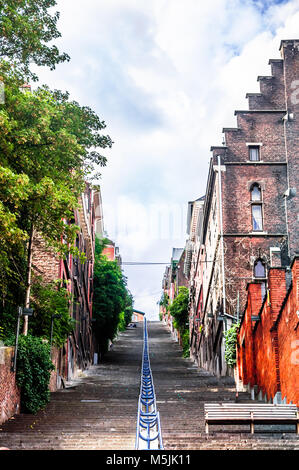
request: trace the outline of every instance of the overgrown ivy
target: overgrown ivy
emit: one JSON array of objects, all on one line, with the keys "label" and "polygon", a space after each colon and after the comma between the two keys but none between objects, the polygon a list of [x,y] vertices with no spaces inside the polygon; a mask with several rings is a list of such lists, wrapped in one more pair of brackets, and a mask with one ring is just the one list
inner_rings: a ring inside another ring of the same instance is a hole
[{"label": "overgrown ivy", "polygon": [[116,336],[118,331],[124,328],[131,321],[132,311],[133,299],[127,287],[127,281],[123,274],[121,269],[117,262],[108,260],[107,257],[102,255],[102,251],[105,244],[100,240],[96,238],[95,248],[94,285],[93,308],[93,317],[95,321],[93,325],[94,334],[99,346],[99,352],[102,357],[107,352],[109,341],[113,341]]},{"label": "overgrown ivy", "polygon": [[50,348],[49,343],[44,341],[40,338],[28,334],[28,336],[20,335],[18,344],[17,367],[16,378],[18,386],[21,388],[21,411],[35,414],[35,413],[46,406],[50,400],[49,382],[50,382],[51,371],[55,369],[50,357]]},{"label": "overgrown ivy", "polygon": [[70,294],[66,288],[61,285],[62,281],[59,279],[50,283],[43,282],[41,278],[35,280],[32,288],[33,300],[32,305],[34,309],[34,315],[31,319],[28,331],[37,336],[50,340],[51,330],[52,315],[59,315],[59,317],[53,318],[53,344],[60,348],[64,344],[69,334],[71,333],[75,326],[75,320],[70,315],[69,310],[69,306],[72,300]]}]

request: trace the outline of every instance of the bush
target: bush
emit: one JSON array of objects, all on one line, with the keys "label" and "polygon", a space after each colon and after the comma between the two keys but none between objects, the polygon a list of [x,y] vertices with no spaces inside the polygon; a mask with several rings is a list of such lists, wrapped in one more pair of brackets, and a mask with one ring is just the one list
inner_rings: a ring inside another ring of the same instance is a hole
[{"label": "bush", "polygon": [[170,307],[170,313],[174,319],[176,324],[176,328],[183,332],[186,328],[186,324],[188,323],[188,312],[189,292],[187,287],[181,286],[179,288],[179,292],[177,296],[173,301],[172,305]]},{"label": "bush", "polygon": [[125,312],[121,312],[119,316],[118,330],[121,331],[125,331],[127,324],[126,326],[125,317]]},{"label": "bush", "polygon": [[190,352],[189,335],[189,330],[187,329],[183,332],[182,336],[182,340],[183,356],[184,358],[188,358],[190,356]]},{"label": "bush", "polygon": [[18,345],[16,378],[18,386],[21,388],[21,411],[35,414],[38,410],[45,407],[50,400],[49,382],[50,382],[51,371],[55,369],[50,358],[50,346],[40,338],[29,335],[28,336],[20,335]]},{"label": "bush", "polygon": [[133,310],[133,300],[132,296],[127,288],[127,282],[120,267],[116,261],[109,261],[106,257],[101,255],[103,246],[100,240],[96,239],[95,248],[94,283],[93,310],[93,317],[95,320],[93,327],[94,334],[99,346],[99,351],[101,358],[107,352],[109,341],[113,341],[116,336],[118,331],[127,326],[131,319]]},{"label": "bush", "polygon": [[236,352],[237,336],[238,332],[239,324],[234,324],[233,326],[224,333],[225,341],[225,359],[228,366],[233,367],[235,366],[236,362]]}]

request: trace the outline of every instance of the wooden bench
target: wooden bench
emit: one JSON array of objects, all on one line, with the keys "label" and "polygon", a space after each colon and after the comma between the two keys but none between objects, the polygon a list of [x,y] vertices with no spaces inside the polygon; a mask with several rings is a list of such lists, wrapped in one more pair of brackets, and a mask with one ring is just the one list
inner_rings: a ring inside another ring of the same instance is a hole
[{"label": "wooden bench", "polygon": [[205,425],[206,433],[209,433],[209,425],[214,424],[250,424],[250,428],[252,435],[254,432],[254,424],[295,424],[297,434],[299,434],[299,412],[296,405],[280,404],[262,404],[256,403],[240,404],[227,402],[225,403],[210,403],[204,405],[205,417]]}]

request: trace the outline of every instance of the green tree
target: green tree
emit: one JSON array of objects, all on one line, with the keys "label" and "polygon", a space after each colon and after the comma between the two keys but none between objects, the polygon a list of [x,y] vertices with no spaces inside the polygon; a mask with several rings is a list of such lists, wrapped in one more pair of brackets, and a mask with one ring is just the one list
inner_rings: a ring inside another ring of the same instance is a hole
[{"label": "green tree", "polygon": [[116,336],[121,319],[121,315],[123,311],[123,320],[125,323],[125,313],[130,314],[132,298],[128,292],[125,278],[117,262],[109,260],[101,254],[102,250],[102,246],[97,238],[96,241],[95,252],[94,281],[93,312],[93,318],[95,319],[94,328],[95,335],[99,345],[101,356],[107,351],[109,339],[111,342]]},{"label": "green tree", "polygon": [[189,296],[189,292],[187,287],[181,286],[179,288],[179,292],[177,296],[173,301],[170,307],[170,313],[175,320],[176,325],[179,330],[184,330],[188,321],[188,308]]},{"label": "green tree", "polygon": [[57,22],[59,18],[59,12],[51,13],[50,10],[57,5],[55,0],[0,0],[0,58],[3,66],[7,66],[16,70],[25,78],[26,77],[37,81],[37,76],[30,69],[31,64],[33,63],[39,66],[48,66],[51,70],[55,69],[56,64],[70,60],[69,56],[65,53],[60,53],[57,46],[48,44],[62,35],[57,29]]},{"label": "green tree", "polygon": [[169,309],[170,313],[174,319],[174,325],[176,329],[180,332],[182,342],[183,350],[183,356],[185,357],[189,356],[189,332],[188,319],[189,312],[188,308],[189,298],[189,291],[187,287],[181,286],[179,288],[179,292],[177,296],[173,301]]},{"label": "green tree", "polygon": [[127,290],[125,301],[125,305],[124,309],[121,313],[119,319],[118,329],[121,331],[124,331],[130,322],[131,322],[133,313],[133,298],[130,292]]},{"label": "green tree", "polygon": [[239,329],[239,323],[235,323],[224,333],[225,343],[225,358],[226,362],[229,366],[233,368],[236,364],[237,356],[237,337]]},{"label": "green tree", "polygon": [[[51,91],[46,87],[42,87],[33,92],[22,92],[15,84],[7,83],[5,104],[0,106],[0,238],[1,260],[8,273],[14,261],[15,254],[26,257],[26,271],[23,275],[25,287],[25,307],[29,307],[31,284],[32,258],[32,245],[35,234],[41,235],[48,245],[53,247],[61,256],[70,250],[78,255],[72,244],[78,227],[71,223],[64,223],[73,219],[73,211],[78,203],[78,198],[84,187],[86,180],[97,167],[106,165],[106,158],[94,149],[111,147],[112,142],[109,136],[101,135],[106,124],[89,108],[80,106],[77,102],[69,100],[69,96],[58,91]],[[24,332],[26,335],[27,327],[25,322]]]}]

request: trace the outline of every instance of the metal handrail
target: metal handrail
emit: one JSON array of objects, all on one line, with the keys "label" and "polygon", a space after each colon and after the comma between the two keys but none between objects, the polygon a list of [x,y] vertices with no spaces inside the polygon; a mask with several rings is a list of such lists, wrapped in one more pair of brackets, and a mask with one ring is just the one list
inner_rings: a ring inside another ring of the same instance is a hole
[{"label": "metal handrail", "polygon": [[[138,403],[136,438],[135,449],[138,450],[163,449],[162,437],[159,412],[157,411],[154,385],[150,365],[148,349],[148,345],[147,322],[144,316],[144,335],[142,360],[140,393]],[[156,446],[152,448],[152,444]]]}]

